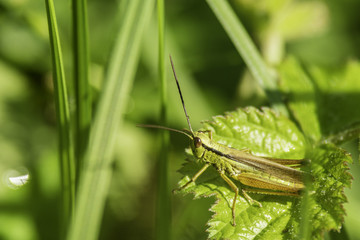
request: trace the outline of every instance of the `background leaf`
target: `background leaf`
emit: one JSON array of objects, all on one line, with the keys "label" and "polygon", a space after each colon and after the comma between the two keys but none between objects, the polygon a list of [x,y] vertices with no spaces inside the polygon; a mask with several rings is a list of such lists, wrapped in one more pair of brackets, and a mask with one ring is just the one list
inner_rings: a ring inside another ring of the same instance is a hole
[{"label": "background leaf", "polygon": [[360,83],[359,79],[360,71],[360,62],[350,61],[343,67],[341,67],[332,71],[326,71],[318,67],[310,67],[310,74],[320,95],[318,99],[319,119],[321,123],[322,133],[326,136],[343,130],[356,123],[360,123],[360,112],[351,110],[357,108],[360,101],[360,96],[358,93],[360,90]]},{"label": "background leaf", "polygon": [[281,82],[280,83],[281,89],[286,93],[287,99],[288,104],[294,116],[299,123],[302,129],[302,131],[314,141],[318,141],[321,137],[321,129],[318,114],[317,115],[319,106],[316,103],[318,95],[317,94],[316,88],[311,80],[307,75],[302,69],[299,63],[293,58],[288,58],[281,66],[279,71],[280,77]]},{"label": "background leaf", "polygon": [[[360,82],[357,77],[360,73],[360,64],[356,62],[349,62],[344,68],[335,69],[330,72],[318,67],[308,67],[309,74],[306,73],[300,65],[294,58],[290,58],[281,65],[280,72],[282,90],[287,94],[288,104],[294,116],[300,125],[305,134],[315,141],[340,133],[346,129],[353,128],[355,132],[359,129],[360,117],[360,112],[351,110],[356,108],[359,100],[359,94],[354,93],[360,90]],[[358,136],[358,134],[343,136],[342,142]]]}]

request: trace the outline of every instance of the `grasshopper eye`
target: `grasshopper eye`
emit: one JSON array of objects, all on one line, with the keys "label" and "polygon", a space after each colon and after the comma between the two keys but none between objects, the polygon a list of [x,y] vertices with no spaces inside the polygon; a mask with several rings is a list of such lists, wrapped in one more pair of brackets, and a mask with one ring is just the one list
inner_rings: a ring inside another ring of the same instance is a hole
[{"label": "grasshopper eye", "polygon": [[195,137],[194,140],[195,147],[198,148],[202,146],[202,142],[200,138],[199,137]]}]

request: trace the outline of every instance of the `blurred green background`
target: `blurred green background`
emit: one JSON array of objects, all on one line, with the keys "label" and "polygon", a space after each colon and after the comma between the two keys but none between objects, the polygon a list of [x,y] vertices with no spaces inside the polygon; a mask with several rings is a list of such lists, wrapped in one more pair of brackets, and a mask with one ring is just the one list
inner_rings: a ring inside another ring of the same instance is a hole
[{"label": "blurred green background", "polygon": [[[60,239],[60,178],[57,148],[57,135],[51,76],[51,63],[44,1],[39,0],[0,0],[0,195],[0,239]],[[236,108],[251,105],[259,107],[268,104],[265,95],[252,79],[241,58],[206,2],[186,0],[165,1],[166,29],[166,55],[172,55],[194,130],[200,127],[200,121]],[[145,129],[136,127],[138,123],[157,124],[159,119],[160,103],[157,68],[157,29],[155,13],[144,34],[137,73],[126,114],[126,120],[117,140],[115,160],[113,166],[114,172],[99,239],[154,239],[157,165],[160,138],[158,130]],[[340,68],[349,60],[358,60],[360,55],[359,0],[329,1],[261,0],[257,1],[239,0],[230,2],[263,55],[267,63],[275,68],[288,55],[293,55],[306,66],[316,65],[328,69]],[[119,18],[116,14],[119,2],[110,0],[104,1],[89,0],[88,4],[89,10],[89,35],[91,54],[91,79],[95,104],[102,85],[104,68],[109,56]],[[189,196],[172,195],[172,239],[206,239],[206,221],[213,214],[208,211],[215,198],[194,200]],[[358,153],[356,141],[342,146],[353,154],[354,162],[350,167],[354,178],[352,189],[346,191],[349,201],[345,206],[348,213],[344,223],[350,239],[360,239],[360,197]],[[73,110],[74,94],[71,65],[72,59],[72,47],[70,1],[55,1],[68,83],[70,106]],[[171,134],[171,149],[169,160],[170,191],[177,186],[180,175],[177,171],[184,160],[184,150],[188,142],[185,137]],[[179,129],[186,127],[186,122],[172,76],[170,65],[166,63],[169,86],[169,126]]]}]

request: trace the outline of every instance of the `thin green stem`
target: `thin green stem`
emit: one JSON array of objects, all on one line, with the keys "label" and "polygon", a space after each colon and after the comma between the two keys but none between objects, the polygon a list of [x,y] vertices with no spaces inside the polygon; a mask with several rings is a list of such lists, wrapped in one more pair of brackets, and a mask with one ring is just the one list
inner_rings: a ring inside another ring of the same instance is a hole
[{"label": "thin green stem", "polygon": [[[156,239],[163,240],[170,239],[171,215],[170,193],[169,189],[168,168],[169,135],[169,131],[161,131],[161,152],[158,165],[157,197],[156,214]],[[166,126],[167,124],[167,87],[165,67],[165,57],[164,50],[165,52],[164,33],[164,0],[157,0],[158,29],[158,66],[161,94],[161,100],[160,117],[161,125]]]},{"label": "thin green stem", "polygon": [[254,78],[266,93],[269,100],[276,109],[284,114],[288,115],[288,111],[282,101],[281,95],[278,89],[275,78],[271,76],[265,63],[255,45],[227,1],[223,0],[206,0],[214,13],[222,25],[252,74]]},{"label": "thin green stem", "polygon": [[68,223],[74,211],[75,191],[75,167],[71,134],[70,114],[67,96],[67,91],[64,71],[60,44],[55,13],[54,5],[52,0],[45,0],[48,20],[50,43],[52,56],[53,74],[53,78],[55,101],[56,114],[59,136],[59,157],[61,169],[61,179],[62,187],[63,207],[62,211],[63,215],[63,226],[64,230],[69,224]]},{"label": "thin green stem", "polygon": [[113,158],[114,149],[117,136],[120,132],[119,127],[123,120],[122,115],[129,99],[129,95],[132,85],[139,56],[139,50],[143,31],[150,18],[154,3],[153,0],[142,1],[140,0],[128,0],[124,6],[128,7],[124,13],[121,26],[111,55],[105,79],[105,85],[101,93],[95,117],[89,144],[84,159],[84,167],[80,178],[77,199],[77,205],[74,220],[70,227],[68,238],[73,240],[84,239],[90,240],[98,238],[106,197],[107,197],[112,175],[112,169],[111,165]]},{"label": "thin green stem", "polygon": [[76,104],[75,133],[76,153],[77,164],[76,168],[77,172],[76,179],[78,181],[82,169],[84,154],[88,143],[91,120],[91,97],[89,81],[89,61],[88,38],[87,9],[85,0],[73,0],[73,15],[74,59],[74,74],[75,88]]}]

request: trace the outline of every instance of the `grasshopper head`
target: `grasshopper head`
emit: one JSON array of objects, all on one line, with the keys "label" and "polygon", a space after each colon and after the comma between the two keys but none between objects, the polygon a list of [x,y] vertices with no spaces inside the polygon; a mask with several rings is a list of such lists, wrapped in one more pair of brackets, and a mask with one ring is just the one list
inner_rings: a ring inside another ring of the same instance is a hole
[{"label": "grasshopper head", "polygon": [[210,145],[208,144],[211,140],[210,137],[208,133],[209,132],[196,131],[198,132],[194,132],[193,135],[191,143],[191,148],[194,155],[197,159],[201,159],[203,156],[206,150],[204,146],[205,145]]}]

